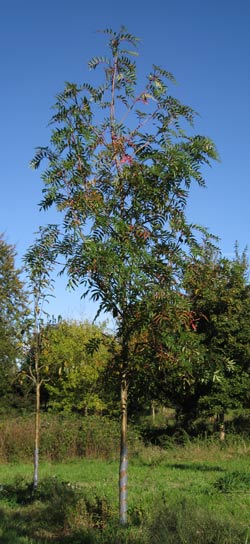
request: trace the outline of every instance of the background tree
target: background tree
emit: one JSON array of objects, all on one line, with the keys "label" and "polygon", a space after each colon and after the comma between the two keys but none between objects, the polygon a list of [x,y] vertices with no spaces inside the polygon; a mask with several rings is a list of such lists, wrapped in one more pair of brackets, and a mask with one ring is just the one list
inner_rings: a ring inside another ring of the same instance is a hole
[{"label": "background tree", "polygon": [[61,321],[60,323],[46,326],[46,343],[41,354],[41,358],[50,377],[50,380],[46,387],[48,393],[47,406],[54,410],[68,412],[77,412],[86,415],[90,413],[101,413],[107,409],[104,392],[105,390],[104,375],[110,356],[108,346],[103,343],[110,344],[112,339],[105,331],[105,325],[101,326],[93,325],[86,321],[82,323],[74,321]]},{"label": "background tree", "polygon": [[0,409],[5,410],[7,405],[13,408],[17,406],[20,392],[16,379],[18,370],[18,363],[22,360],[23,354],[22,333],[26,326],[29,312],[27,294],[24,284],[21,280],[21,271],[15,267],[15,259],[16,253],[14,247],[6,242],[3,235],[0,235]]},{"label": "background tree", "polygon": [[248,281],[248,265],[245,252],[240,257],[237,248],[234,260],[226,259],[218,252],[205,245],[202,258],[191,260],[186,272],[185,283],[186,292],[190,300],[194,318],[195,328],[199,337],[204,356],[203,365],[194,367],[192,386],[182,398],[182,412],[194,419],[203,413],[211,416],[215,414],[221,422],[222,437],[224,432],[223,425],[224,413],[230,409],[245,406],[249,400],[248,388],[250,363],[250,328],[249,323],[250,301],[250,287]]},{"label": "background tree", "polygon": [[188,247],[196,245],[192,226],[186,221],[185,208],[192,179],[204,186],[201,167],[217,156],[214,145],[208,138],[186,134],[181,126],[193,122],[195,112],[169,94],[169,83],[173,82],[173,76],[162,68],[154,65],[143,86],[138,89],[134,57],[137,53],[125,47],[136,48],[139,40],[122,28],[119,32],[105,31],[109,39],[109,57],[95,57],[89,63],[89,69],[104,68],[104,81],[97,88],[87,83],[79,84],[67,83],[63,92],[57,96],[50,147],[38,148],[32,164],[36,169],[44,157],[49,162],[42,176],[45,184],[41,208],[46,209],[54,204],[64,216],[62,230],[55,226],[50,227],[57,233],[57,240],[53,247],[54,257],[60,254],[65,256],[65,271],[69,276],[71,285],[83,284],[93,300],[99,302],[99,311],[111,312],[116,320],[116,335],[120,348],[116,356],[116,366],[120,375],[121,399],[120,512],[121,523],[126,524],[127,496],[127,403],[129,379],[139,369],[134,368],[135,330],[139,333],[154,310],[156,298],[164,298],[169,291],[175,292],[178,287]]},{"label": "background tree", "polygon": [[[175,293],[174,300],[169,297],[158,305],[158,313],[145,332],[146,344],[142,353],[141,372],[137,375],[134,385],[138,398],[138,392],[143,391],[143,396],[163,406],[175,408],[177,424],[181,424],[180,417],[188,391],[188,398],[190,398],[190,388],[194,379],[194,372],[202,367],[204,360],[204,349],[196,332],[194,322],[195,316],[188,298],[183,292],[180,285],[179,294]],[[191,400],[188,412],[193,409]],[[142,400],[139,395],[139,402]]]}]

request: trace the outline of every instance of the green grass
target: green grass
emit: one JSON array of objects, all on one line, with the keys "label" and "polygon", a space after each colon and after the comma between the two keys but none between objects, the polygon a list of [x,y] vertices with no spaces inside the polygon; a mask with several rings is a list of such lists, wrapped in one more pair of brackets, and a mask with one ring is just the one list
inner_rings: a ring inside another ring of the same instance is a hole
[{"label": "green grass", "polygon": [[[221,447],[217,444],[202,441],[165,451],[155,448],[145,448],[131,460],[129,467],[129,527],[122,530],[117,526],[118,462],[86,459],[62,463],[41,462],[40,469],[41,488],[35,500],[27,484],[32,478],[32,464],[10,464],[0,465],[0,544],[56,544],[112,543],[143,544],[242,544],[250,544],[249,514],[250,508],[249,449],[244,442]],[[15,480],[20,475],[23,479]]]}]

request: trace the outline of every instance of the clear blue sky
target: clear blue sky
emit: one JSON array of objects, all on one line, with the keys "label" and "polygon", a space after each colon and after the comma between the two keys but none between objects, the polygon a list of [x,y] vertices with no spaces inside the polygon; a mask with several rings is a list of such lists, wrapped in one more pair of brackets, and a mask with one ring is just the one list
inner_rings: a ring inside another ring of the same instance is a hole
[{"label": "clear blue sky", "polygon": [[[240,249],[250,245],[250,185],[249,181],[250,137],[249,133],[250,109],[250,3],[246,0],[212,0],[205,2],[198,0],[153,0],[102,1],[88,2],[81,0],[44,0],[40,2],[33,0],[2,0],[0,14],[0,64],[1,68],[0,133],[1,155],[0,170],[1,188],[0,211],[0,231],[5,232],[7,241],[16,245],[19,260],[33,239],[39,225],[53,220],[51,213],[43,214],[38,211],[42,185],[38,173],[31,170],[29,164],[36,146],[48,144],[50,132],[47,126],[56,93],[62,90],[65,81],[87,81],[91,76],[86,65],[89,58],[102,53],[105,38],[95,31],[107,27],[119,28],[122,23],[134,34],[142,39],[139,62],[139,76],[146,74],[154,62],[173,72],[178,82],[174,94],[200,113],[196,126],[197,132],[211,137],[216,143],[221,161],[206,172],[207,190],[195,188],[191,193],[188,214],[192,221],[206,226],[221,239],[220,246],[226,256],[233,254],[235,239],[239,241]],[[50,312],[68,317],[93,318],[93,307],[87,302],[79,303],[79,294],[66,294],[61,281],[56,291],[57,297],[51,304]]]}]

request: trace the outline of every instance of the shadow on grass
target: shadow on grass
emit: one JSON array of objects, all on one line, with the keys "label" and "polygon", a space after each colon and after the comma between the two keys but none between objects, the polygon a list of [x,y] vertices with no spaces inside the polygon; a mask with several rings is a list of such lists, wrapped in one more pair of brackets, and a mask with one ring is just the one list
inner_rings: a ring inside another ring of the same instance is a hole
[{"label": "shadow on grass", "polygon": [[155,543],[166,544],[201,544],[238,544],[246,544],[249,540],[249,528],[243,527],[233,519],[231,522],[218,517],[212,512],[193,504],[193,501],[188,502],[182,499],[174,508],[169,506],[160,507],[153,520],[149,529],[149,541],[151,544]]},{"label": "shadow on grass", "polygon": [[0,491],[0,499],[4,499],[4,504],[0,511],[0,544],[31,544],[36,543],[43,544],[52,542],[56,544],[93,544],[97,541],[95,537],[96,531],[104,528],[110,516],[109,509],[103,498],[99,498],[94,494],[88,497],[83,495],[82,491],[76,487],[66,482],[62,482],[54,478],[42,481],[35,492],[30,484],[19,478],[14,483],[3,486]]},{"label": "shadow on grass", "polygon": [[[0,540],[1,544],[48,544],[53,542],[53,544],[96,544],[97,542],[93,529],[83,528],[78,530],[68,529],[59,526],[49,527],[46,521],[46,509],[43,510],[43,516],[41,516],[41,508],[37,508],[27,511],[26,507],[22,507],[22,510],[19,511],[0,509]],[[42,524],[42,519],[44,520]]]},{"label": "shadow on grass", "polygon": [[131,527],[123,527],[119,526],[117,521],[113,521],[102,528],[96,526],[79,528],[69,527],[67,529],[58,526],[50,527],[46,520],[46,509],[43,510],[44,524],[41,523],[41,510],[39,506],[34,503],[31,513],[30,507],[23,506],[17,511],[13,509],[9,510],[0,508],[0,543],[3,544],[108,544],[149,544],[141,534],[138,534],[138,528]]},{"label": "shadow on grass", "polygon": [[196,471],[207,472],[224,472],[227,470],[226,469],[219,466],[209,466],[205,464],[197,463],[171,463],[165,464],[164,462],[164,466],[166,466],[169,468],[184,470]]}]

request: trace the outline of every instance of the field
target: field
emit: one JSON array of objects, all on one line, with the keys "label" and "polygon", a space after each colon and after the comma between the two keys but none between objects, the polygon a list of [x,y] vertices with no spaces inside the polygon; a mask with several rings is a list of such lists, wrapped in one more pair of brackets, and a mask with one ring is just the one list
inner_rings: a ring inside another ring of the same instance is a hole
[{"label": "field", "polygon": [[240,439],[221,445],[214,441],[196,441],[164,450],[154,447],[142,448],[130,459],[129,472],[129,524],[127,528],[120,528],[117,522],[118,513],[117,502],[117,484],[118,462],[113,460],[85,459],[71,460],[67,462],[40,462],[40,484],[35,496],[30,485],[32,477],[32,463],[5,463],[0,465],[0,544],[60,544],[118,544],[122,543],[149,544],[250,544],[250,481],[249,462],[250,446]]}]

